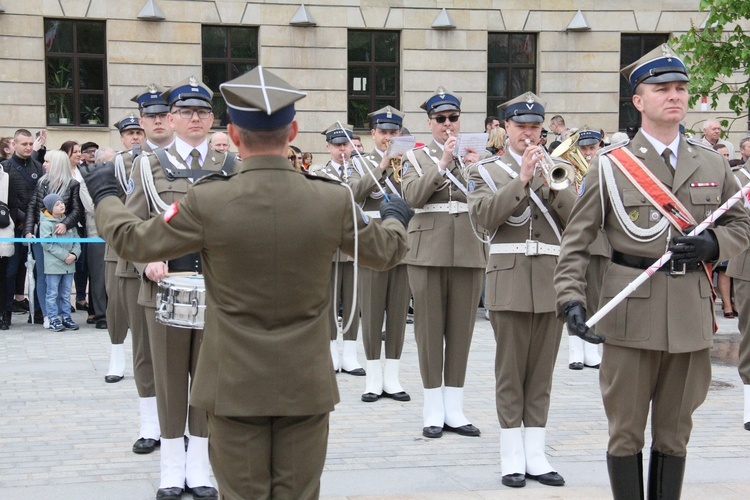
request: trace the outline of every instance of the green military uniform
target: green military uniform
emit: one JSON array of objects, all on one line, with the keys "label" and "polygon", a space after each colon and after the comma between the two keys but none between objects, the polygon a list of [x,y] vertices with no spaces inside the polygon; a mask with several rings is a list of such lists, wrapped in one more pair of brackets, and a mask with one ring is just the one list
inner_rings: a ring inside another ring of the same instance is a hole
[{"label": "green military uniform", "polygon": [[[438,168],[439,158],[443,153],[443,145],[434,139],[428,146],[409,151],[403,160],[402,196],[417,212],[408,227],[409,251],[405,259],[414,303],[414,321],[420,369],[425,395],[423,436],[439,437],[443,429],[452,430],[470,427],[466,434],[479,436],[479,430],[472,426],[463,414],[463,391],[468,357],[487,258],[485,245],[474,236],[468,215],[465,181],[455,160],[447,168],[454,180]],[[422,105],[430,118],[436,113],[460,111],[460,98],[442,88]]]},{"label": "green military uniform", "polygon": [[[97,223],[113,246],[125,257],[139,262],[175,258],[191,252],[201,252],[206,288],[205,334],[191,395],[191,404],[208,412],[211,432],[211,461],[224,498],[317,498],[326,450],[328,417],[339,397],[329,351],[328,317],[319,313],[332,305],[329,282],[331,257],[339,248],[348,254],[354,253],[355,231],[349,191],[337,184],[309,178],[294,171],[284,154],[247,157],[228,178],[213,177],[190,188],[169,214],[143,222],[123,208],[114,197],[104,198],[97,207]],[[403,223],[391,219],[367,226],[359,215],[357,219],[360,263],[380,269],[397,264],[407,249]],[[247,130],[255,125],[253,115],[266,112],[246,110],[263,106],[264,100],[244,102],[244,78],[256,83],[261,70],[265,82],[278,90],[267,89],[272,103],[284,82],[259,67],[252,72],[222,86],[233,123]],[[274,129],[292,121],[285,105],[280,112],[267,117]],[[231,108],[236,99],[242,99],[242,109]],[[302,93],[289,91],[295,100]]]},{"label": "green military uniform", "polygon": [[[642,493],[642,452],[645,427],[650,407],[652,440],[649,479],[649,497],[665,490],[679,497],[685,465],[686,448],[692,427],[692,413],[705,399],[711,379],[710,349],[714,328],[713,300],[710,280],[695,262],[716,251],[719,262],[735,256],[750,244],[750,221],[741,205],[735,205],[702,237],[684,238],[688,242],[668,245],[677,255],[690,249],[702,258],[683,258],[692,265],[681,275],[669,273],[669,263],[650,277],[597,324],[597,333],[606,337],[600,373],[600,384],[609,426],[608,466],[611,485],[616,499]],[[585,179],[585,186],[570,215],[555,276],[558,307],[568,315],[569,328],[579,326],[575,303],[585,304],[585,280],[583,274],[591,245],[602,225],[614,252],[602,286],[600,308],[663,254],[673,235],[679,234],[624,174],[600,153],[593,161]],[[626,147],[679,200],[698,222],[705,218],[737,191],[737,184],[724,158],[678,134],[678,113],[655,109],[643,113],[644,127]],[[687,108],[687,72],[683,63],[665,44],[623,70],[633,89],[643,83],[647,87],[633,98],[641,107],[665,98],[675,101],[671,109]],[[672,145],[645,136],[646,124],[656,129],[669,122]],[[661,155],[668,148],[673,152],[668,166]]]},{"label": "green military uniform", "polygon": [[553,192],[537,174],[525,185],[521,180],[521,152],[517,152],[516,122],[536,124],[540,131],[544,116],[544,103],[534,93],[528,92],[500,106],[504,110],[511,143],[502,157],[481,161],[471,169],[469,201],[472,220],[492,234],[486,278],[485,299],[496,341],[495,369],[497,414],[502,428],[501,443],[503,484],[514,487],[525,486],[525,476],[533,477],[546,484],[558,486],[565,482],[553,469],[545,457],[545,434],[554,366],[561,339],[562,325],[556,318],[555,298],[552,277],[559,253],[560,236],[575,199],[573,186]]}]

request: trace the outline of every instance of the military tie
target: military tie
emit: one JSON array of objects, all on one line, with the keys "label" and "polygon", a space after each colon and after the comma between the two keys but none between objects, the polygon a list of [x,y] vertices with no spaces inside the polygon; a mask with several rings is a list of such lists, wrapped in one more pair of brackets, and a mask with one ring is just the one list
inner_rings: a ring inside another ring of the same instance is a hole
[{"label": "military tie", "polygon": [[200,153],[197,149],[193,149],[190,153],[191,159],[190,166],[191,170],[193,170],[192,174],[192,178],[196,180],[196,171],[200,170],[201,166],[199,161]]},{"label": "military tie", "polygon": [[670,148],[667,148],[663,151],[662,156],[667,166],[668,166],[673,170],[674,170],[674,166],[672,165],[671,158],[672,152]]}]

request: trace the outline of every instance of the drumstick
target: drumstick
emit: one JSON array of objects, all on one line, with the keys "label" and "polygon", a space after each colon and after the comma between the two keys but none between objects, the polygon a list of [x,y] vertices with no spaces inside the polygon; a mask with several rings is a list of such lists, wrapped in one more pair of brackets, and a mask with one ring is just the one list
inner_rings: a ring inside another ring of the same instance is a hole
[{"label": "drumstick", "polygon": [[165,274],[165,277],[170,277],[189,276],[196,276],[199,274],[194,272],[187,271],[185,272],[169,272]]}]

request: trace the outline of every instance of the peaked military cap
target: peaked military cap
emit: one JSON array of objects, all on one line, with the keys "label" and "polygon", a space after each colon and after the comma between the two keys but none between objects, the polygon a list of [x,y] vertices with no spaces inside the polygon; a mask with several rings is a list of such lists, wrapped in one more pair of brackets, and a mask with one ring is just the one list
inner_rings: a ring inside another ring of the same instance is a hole
[{"label": "peaked military cap", "polygon": [[685,82],[689,81],[687,69],[682,61],[667,44],[662,44],[645,55],[633,63],[622,69],[621,73],[629,82],[633,91],[641,83],[655,84],[676,81]]},{"label": "peaked military cap", "polygon": [[162,94],[167,90],[154,83],[150,83],[147,87],[145,91],[134,96],[130,101],[137,103],[141,114],[150,114],[165,113],[169,111],[169,108]]},{"label": "peaked military cap", "polygon": [[427,112],[428,117],[437,112],[454,110],[460,112],[461,97],[446,90],[444,87],[440,86],[433,95],[424,102],[420,107]]},{"label": "peaked military cap", "polygon": [[282,79],[261,66],[256,68],[233,80],[220,85],[220,90],[227,104],[231,122],[242,128],[262,130],[271,130],[288,124],[294,119],[295,113],[294,103],[306,96],[306,93],[290,85]]},{"label": "peaked military cap", "polygon": [[213,91],[194,76],[190,77],[174,85],[169,89],[162,93],[162,97],[169,107],[175,106],[184,107],[192,107],[190,106],[212,108],[211,100],[213,96]]},{"label": "peaked military cap", "polygon": [[399,110],[390,106],[384,107],[367,115],[372,119],[373,128],[376,128],[386,130],[398,130],[402,128],[404,114]]},{"label": "peaked military cap", "polygon": [[342,127],[336,122],[321,133],[325,136],[328,143],[336,145],[346,143],[350,141],[353,135],[352,126],[347,124]]},{"label": "peaked military cap", "polygon": [[600,143],[602,139],[602,135],[599,131],[591,130],[586,127],[582,127],[578,132],[579,137],[578,140],[578,145],[583,146],[595,145]]},{"label": "peaked military cap", "polygon": [[546,102],[532,92],[527,92],[519,96],[496,107],[504,112],[504,120],[512,120],[521,123],[542,123],[544,120]]},{"label": "peaked military cap", "polygon": [[133,129],[143,130],[140,124],[138,117],[131,111],[129,114],[114,124],[121,134],[125,131]]}]

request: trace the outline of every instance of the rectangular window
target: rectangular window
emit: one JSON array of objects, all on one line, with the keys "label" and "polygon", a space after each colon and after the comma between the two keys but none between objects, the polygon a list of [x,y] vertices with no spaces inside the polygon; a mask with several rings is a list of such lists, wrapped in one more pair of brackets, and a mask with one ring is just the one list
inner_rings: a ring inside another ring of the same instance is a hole
[{"label": "rectangular window", "polygon": [[226,126],[226,104],[220,93],[219,85],[238,77],[258,66],[258,28],[242,26],[219,26],[203,25],[202,30],[202,80],[214,93],[213,101],[214,127]]},{"label": "rectangular window", "polygon": [[[621,69],[636,61],[644,55],[667,41],[669,35],[663,34],[651,34],[647,35],[633,34],[621,34],[621,41],[620,68]],[[632,103],[632,98],[633,94],[629,83],[625,77],[621,76],[620,80],[619,117],[619,130],[624,131],[630,126],[640,127],[640,114],[635,108]]]},{"label": "rectangular window", "polygon": [[398,32],[388,31],[375,31],[349,30],[348,35],[348,82],[347,95],[348,99],[347,122],[357,129],[369,129],[368,114],[387,105],[399,108],[400,54],[400,40]]},{"label": "rectangular window", "polygon": [[536,34],[530,33],[488,33],[488,47],[487,116],[498,116],[497,106],[527,91],[536,92],[536,57],[537,45]]},{"label": "rectangular window", "polygon": [[106,23],[102,21],[55,19],[44,19],[44,28],[47,106],[47,124],[52,125],[99,125],[104,126],[108,123],[107,108],[106,43]]}]

